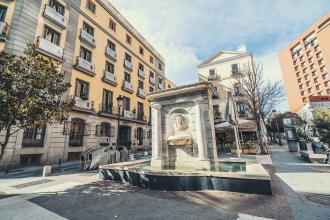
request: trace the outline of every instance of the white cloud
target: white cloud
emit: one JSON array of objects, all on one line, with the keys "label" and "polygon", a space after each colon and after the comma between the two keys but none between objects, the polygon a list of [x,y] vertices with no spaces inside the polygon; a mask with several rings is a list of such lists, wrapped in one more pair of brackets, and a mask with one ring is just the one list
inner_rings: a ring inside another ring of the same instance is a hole
[{"label": "white cloud", "polygon": [[257,58],[264,63],[264,67],[269,79],[281,79],[280,69],[277,59],[277,52],[292,41],[326,12],[330,10],[329,0],[300,0],[298,4],[296,0],[211,0],[109,0],[127,19],[165,58],[167,69],[166,73],[171,80],[178,84],[190,83],[197,80],[196,66],[210,55],[222,49],[234,49],[243,42],[247,44],[249,50],[255,53]]}]

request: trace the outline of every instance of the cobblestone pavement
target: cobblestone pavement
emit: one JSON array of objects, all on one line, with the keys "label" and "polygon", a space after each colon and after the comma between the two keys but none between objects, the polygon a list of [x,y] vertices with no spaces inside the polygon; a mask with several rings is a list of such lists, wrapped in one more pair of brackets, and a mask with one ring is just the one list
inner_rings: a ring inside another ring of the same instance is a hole
[{"label": "cobblestone pavement", "polygon": [[294,218],[298,220],[304,220],[319,219],[321,220],[330,219],[330,204],[329,200],[330,190],[330,180],[329,165],[316,165],[307,163],[301,159],[299,154],[288,152],[286,145],[282,146],[273,146],[270,148],[270,152],[274,166],[274,171],[280,180],[286,198]]}]

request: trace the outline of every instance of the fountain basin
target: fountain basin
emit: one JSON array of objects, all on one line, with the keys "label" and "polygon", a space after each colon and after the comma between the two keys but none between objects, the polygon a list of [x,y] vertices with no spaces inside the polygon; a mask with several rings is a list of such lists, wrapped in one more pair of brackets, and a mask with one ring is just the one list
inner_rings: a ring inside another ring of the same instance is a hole
[{"label": "fountain basin", "polygon": [[139,160],[141,161],[126,162],[122,163],[105,165],[100,167],[99,170],[100,179],[129,183],[135,186],[154,190],[175,191],[190,191],[215,190],[235,192],[268,195],[272,195],[271,186],[271,180],[269,175],[260,164],[250,164],[243,161],[222,161],[217,164],[214,171],[196,170],[186,171],[188,170],[175,170],[168,168],[161,170],[150,167],[150,160]]}]

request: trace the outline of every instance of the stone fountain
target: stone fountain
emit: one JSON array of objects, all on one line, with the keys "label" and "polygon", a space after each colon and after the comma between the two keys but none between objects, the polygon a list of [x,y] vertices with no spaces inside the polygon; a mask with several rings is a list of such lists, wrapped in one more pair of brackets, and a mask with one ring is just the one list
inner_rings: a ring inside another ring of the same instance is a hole
[{"label": "stone fountain", "polygon": [[214,120],[213,114],[212,97],[214,93],[212,85],[208,82],[202,82],[165,90],[159,91],[148,94],[148,98],[151,102],[152,114],[152,158],[150,159],[131,161],[122,163],[100,166],[99,170],[100,178],[104,180],[120,181],[129,183],[138,186],[158,190],[220,190],[249,193],[266,194],[271,194],[270,177],[260,164],[249,164],[243,159],[232,161],[224,161],[218,159],[216,150]]}]

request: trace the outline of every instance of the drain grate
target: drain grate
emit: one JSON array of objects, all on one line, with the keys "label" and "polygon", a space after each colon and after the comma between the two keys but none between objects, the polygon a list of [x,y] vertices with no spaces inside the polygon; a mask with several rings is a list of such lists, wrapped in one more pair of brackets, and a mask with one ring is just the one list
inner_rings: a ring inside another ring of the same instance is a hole
[{"label": "drain grate", "polygon": [[12,186],[10,187],[14,188],[19,189],[28,187],[36,185],[43,184],[45,183],[54,181],[55,180],[45,179],[41,179],[43,180],[39,180],[25,183]]},{"label": "drain grate", "polygon": [[307,200],[316,204],[322,205],[330,207],[330,195],[311,194],[307,194],[309,195],[304,195],[304,196]]}]

